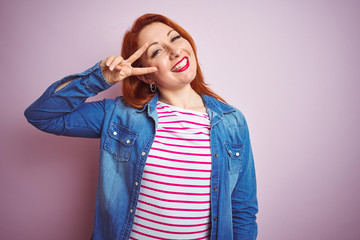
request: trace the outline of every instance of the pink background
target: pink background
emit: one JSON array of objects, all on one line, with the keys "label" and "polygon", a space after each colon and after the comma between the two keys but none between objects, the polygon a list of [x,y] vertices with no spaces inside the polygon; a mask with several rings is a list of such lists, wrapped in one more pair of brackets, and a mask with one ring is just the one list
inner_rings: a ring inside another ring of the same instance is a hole
[{"label": "pink background", "polygon": [[[175,20],[192,34],[198,46],[199,60],[208,82],[213,89],[245,114],[249,125],[257,173],[259,208],[259,239],[277,240],[282,239],[358,239],[360,235],[360,188],[359,179],[360,165],[359,128],[360,116],[360,2],[355,0],[255,1],[140,1],[44,1],[14,0],[0,3],[1,89],[0,201],[0,239],[53,239],[87,239],[91,236],[95,205],[99,140],[59,137],[40,132],[26,122],[23,112],[51,83],[69,74],[83,71],[109,55],[119,53],[123,33],[139,15],[149,12],[162,13]],[[117,96],[121,89],[117,86],[101,94],[100,98]]]}]

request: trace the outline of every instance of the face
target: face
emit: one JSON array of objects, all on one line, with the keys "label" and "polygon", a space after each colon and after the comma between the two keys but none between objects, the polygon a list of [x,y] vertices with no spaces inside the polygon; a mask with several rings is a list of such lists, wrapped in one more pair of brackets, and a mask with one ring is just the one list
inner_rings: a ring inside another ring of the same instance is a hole
[{"label": "face", "polygon": [[147,50],[140,59],[142,66],[146,67],[150,66],[154,66],[158,68],[157,72],[149,74],[150,82],[155,83],[160,91],[165,90],[175,90],[189,85],[196,75],[197,64],[194,52],[189,42],[181,36],[173,29],[167,25],[159,22],[155,22],[143,28],[139,34],[139,46],[141,46],[147,42],[150,44]]}]

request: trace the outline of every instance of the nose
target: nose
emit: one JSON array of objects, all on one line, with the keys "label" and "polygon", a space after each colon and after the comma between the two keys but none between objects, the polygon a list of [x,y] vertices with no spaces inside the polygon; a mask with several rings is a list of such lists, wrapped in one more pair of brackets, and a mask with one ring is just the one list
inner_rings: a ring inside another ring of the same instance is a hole
[{"label": "nose", "polygon": [[177,58],[181,56],[181,49],[178,47],[174,46],[170,46],[168,47],[169,55],[170,59],[172,60]]}]

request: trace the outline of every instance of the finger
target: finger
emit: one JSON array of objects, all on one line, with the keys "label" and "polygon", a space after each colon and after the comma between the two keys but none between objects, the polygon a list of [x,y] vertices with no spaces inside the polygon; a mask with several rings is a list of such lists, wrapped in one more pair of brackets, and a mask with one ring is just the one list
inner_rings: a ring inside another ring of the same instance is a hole
[{"label": "finger", "polygon": [[158,71],[157,67],[146,67],[144,68],[133,68],[132,71],[132,75],[142,75],[156,72],[157,71]]},{"label": "finger", "polygon": [[120,65],[116,65],[114,69],[112,70],[115,71],[121,71],[122,68],[124,68]]},{"label": "finger", "polygon": [[109,67],[109,68],[111,71],[114,70],[115,67],[119,64],[123,62],[123,58],[121,56],[117,56],[111,63]]},{"label": "finger", "polygon": [[117,56],[112,56],[108,57],[105,63],[107,67],[108,66],[109,67],[112,62]]},{"label": "finger", "polygon": [[126,61],[130,63],[131,64],[141,57],[144,52],[145,52],[148,47],[148,45],[150,44],[146,43],[140,47],[136,52],[129,57]]}]

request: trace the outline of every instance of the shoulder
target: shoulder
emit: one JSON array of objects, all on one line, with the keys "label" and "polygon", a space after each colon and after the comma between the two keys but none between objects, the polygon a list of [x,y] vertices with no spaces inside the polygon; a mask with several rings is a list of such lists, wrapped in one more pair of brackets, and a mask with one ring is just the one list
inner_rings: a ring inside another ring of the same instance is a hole
[{"label": "shoulder", "polygon": [[208,107],[222,116],[224,121],[226,121],[231,122],[233,126],[234,125],[241,126],[246,125],[246,120],[244,115],[243,112],[234,106],[223,102],[210,96],[203,96],[204,101],[207,106]]},{"label": "shoulder", "polygon": [[105,98],[104,100],[105,104],[109,105],[110,106],[119,106],[123,108],[134,108],[132,107],[127,103],[123,97],[124,96],[119,96],[113,99],[107,99]]},{"label": "shoulder", "polygon": [[[228,114],[224,114],[224,118],[229,120],[231,119],[234,123],[234,124],[238,126],[242,126],[247,125],[246,123],[246,119],[242,111],[235,107],[235,106],[230,105],[226,104],[234,111],[229,112]],[[224,102],[223,104],[225,104]]]}]

